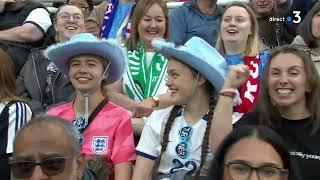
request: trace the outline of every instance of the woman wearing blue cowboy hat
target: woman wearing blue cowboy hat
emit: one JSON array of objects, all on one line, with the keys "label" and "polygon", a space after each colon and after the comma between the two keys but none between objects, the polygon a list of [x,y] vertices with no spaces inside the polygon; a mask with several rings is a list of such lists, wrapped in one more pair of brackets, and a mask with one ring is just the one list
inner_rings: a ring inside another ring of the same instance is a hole
[{"label": "woman wearing blue cowboy hat", "polygon": [[156,111],[152,113],[144,128],[137,149],[137,158],[133,178],[134,180],[147,179],[151,179],[153,175],[153,169],[156,164],[156,159],[159,158],[160,162],[156,176],[160,179],[186,179],[192,176],[207,176],[207,171],[206,164],[212,157],[208,144],[208,140],[211,122],[216,101],[215,96],[220,90],[224,82],[224,77],[226,73],[227,65],[223,57],[209,44],[202,39],[197,37],[193,37],[183,46],[177,48],[171,43],[167,43],[160,40],[154,40],[153,44],[162,55],[169,59],[167,71],[169,78],[166,84],[171,92],[170,96],[175,105],[173,107]]},{"label": "woman wearing blue cowboy hat", "polygon": [[51,46],[46,51],[46,55],[54,62],[61,72],[68,75],[77,92],[75,100],[51,109],[46,113],[57,116],[65,119],[74,125],[79,131],[79,139],[82,151],[88,158],[100,155],[110,162],[113,170],[109,179],[131,179],[132,165],[131,161],[135,161],[135,152],[133,139],[133,135],[129,112],[104,98],[102,94],[102,86],[110,84],[120,79],[125,68],[126,56],[122,48],[117,44],[115,40],[99,40],[91,34],[87,33],[82,33],[72,37],[69,41]]}]

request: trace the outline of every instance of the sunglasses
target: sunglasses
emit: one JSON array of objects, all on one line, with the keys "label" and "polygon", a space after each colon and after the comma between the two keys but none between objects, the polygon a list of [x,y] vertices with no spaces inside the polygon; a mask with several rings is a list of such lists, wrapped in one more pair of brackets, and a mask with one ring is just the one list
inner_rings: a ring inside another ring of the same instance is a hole
[{"label": "sunglasses", "polygon": [[10,159],[9,163],[12,173],[15,178],[27,178],[31,177],[33,173],[36,166],[39,165],[44,174],[48,176],[54,176],[59,174],[63,172],[65,168],[66,160],[69,158],[65,157],[53,157],[51,158],[45,159],[39,162],[26,160],[27,161]]},{"label": "sunglasses", "polygon": [[190,147],[189,149],[188,141],[190,138],[192,134],[192,127],[190,126],[184,126],[186,127],[182,127],[179,131],[179,134],[181,141],[182,142],[178,143],[175,149],[177,156],[183,159],[187,158],[189,155]]}]

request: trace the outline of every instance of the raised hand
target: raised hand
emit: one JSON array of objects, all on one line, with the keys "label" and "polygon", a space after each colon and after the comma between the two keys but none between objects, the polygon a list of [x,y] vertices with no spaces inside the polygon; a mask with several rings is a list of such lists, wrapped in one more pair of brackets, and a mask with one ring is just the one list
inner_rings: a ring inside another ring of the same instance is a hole
[{"label": "raised hand", "polygon": [[248,66],[247,65],[239,64],[237,65],[231,66],[231,67],[228,74],[224,84],[223,88],[233,88],[237,89],[246,82],[246,81],[250,74],[250,70]]}]

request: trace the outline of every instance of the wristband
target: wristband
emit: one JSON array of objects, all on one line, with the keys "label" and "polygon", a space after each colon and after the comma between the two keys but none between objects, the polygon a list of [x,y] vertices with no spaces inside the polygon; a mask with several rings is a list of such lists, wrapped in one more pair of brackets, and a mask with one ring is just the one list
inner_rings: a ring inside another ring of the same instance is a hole
[{"label": "wristband", "polygon": [[233,88],[224,88],[226,89],[222,89],[219,94],[222,96],[224,96],[234,98],[237,94],[237,89]]}]

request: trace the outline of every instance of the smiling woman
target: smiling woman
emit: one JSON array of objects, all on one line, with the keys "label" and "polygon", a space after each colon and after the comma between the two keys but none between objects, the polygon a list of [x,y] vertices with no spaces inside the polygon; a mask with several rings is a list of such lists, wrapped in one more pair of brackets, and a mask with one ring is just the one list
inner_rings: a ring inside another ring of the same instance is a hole
[{"label": "smiling woman", "polygon": [[[126,72],[123,76],[122,79],[110,86],[106,87],[107,96],[116,103],[134,113],[134,117],[148,117],[154,108],[165,107],[169,99],[166,93],[168,90],[165,84],[167,77],[166,68],[167,70],[167,59],[162,56],[155,48],[151,46],[151,42],[153,39],[160,38],[168,39],[168,10],[164,0],[140,0],[136,5],[132,19],[132,25],[131,34],[126,44],[128,59],[128,65],[126,68]],[[137,134],[139,135],[143,126],[143,122],[141,119],[141,126],[137,128]]]},{"label": "smiling woman", "polygon": [[[43,52],[44,47],[37,49],[33,49],[27,61],[23,67],[17,80],[17,90],[18,94],[29,101],[32,109],[35,113],[43,113],[48,107],[61,102],[71,100],[74,95],[74,89],[68,78],[62,75],[53,62],[44,57]],[[54,18],[53,26],[54,30],[55,42],[63,42],[75,35],[85,31],[84,18],[81,11],[78,7],[70,5],[63,5],[58,10]]]},{"label": "smiling woman", "polygon": [[135,153],[131,121],[129,112],[105,98],[102,93],[101,87],[113,83],[121,78],[125,68],[126,55],[124,51],[114,39],[101,40],[88,33],[81,33],[74,36],[67,41],[56,45],[50,46],[46,51],[48,58],[53,61],[62,73],[69,76],[72,83],[76,91],[76,96],[74,100],[51,109],[46,113],[63,118],[74,125],[78,130],[78,136],[81,147],[81,151],[86,154],[87,159],[95,158],[95,155],[99,155],[106,161],[110,162],[112,170],[109,177],[112,180],[130,180],[132,171],[132,163],[135,159]]},{"label": "smiling woman", "polygon": [[247,81],[243,86],[239,87],[240,95],[242,103],[234,107],[235,111],[234,121],[237,121],[244,114],[252,110],[258,98],[261,82],[268,57],[269,52],[263,48],[258,36],[258,23],[255,15],[251,8],[244,4],[237,2],[233,2],[226,7],[222,17],[220,32],[217,39],[216,49],[224,56],[229,67],[239,64],[244,64],[248,66],[252,72]]},{"label": "smiling woman", "polygon": [[[318,141],[320,137],[320,101],[319,97],[320,91],[320,79],[316,69],[308,53],[298,49],[290,45],[277,47],[271,52],[262,84],[260,96],[255,109],[251,112],[243,116],[239,121],[232,125],[232,97],[221,95],[218,101],[211,130],[211,148],[216,149],[228,132],[237,127],[250,124],[256,125],[259,124],[272,128],[288,143],[291,157],[296,160],[300,172],[304,179],[320,179],[320,174],[316,167],[320,166],[320,160],[308,158],[306,156],[315,157],[319,156],[320,148]],[[243,84],[249,74],[248,68],[243,65],[238,65],[231,69],[224,86],[231,88],[236,88]]]},{"label": "smiling woman", "polygon": [[[208,43],[204,40],[198,37],[194,37],[187,41],[185,45],[178,47],[171,43],[167,43],[160,40],[153,40],[152,45],[164,56],[169,59],[167,71],[169,76],[166,84],[172,92],[169,95],[174,106],[172,107],[155,111],[151,114],[143,129],[140,141],[137,147],[137,159],[133,176],[133,180],[151,180],[153,175],[160,179],[172,179],[176,180],[195,179],[201,179],[207,176],[207,164],[212,157],[211,151],[208,147],[208,140],[213,113],[216,102],[215,96],[220,90],[223,84],[227,67],[224,58]],[[159,165],[156,164],[159,159]]]}]

